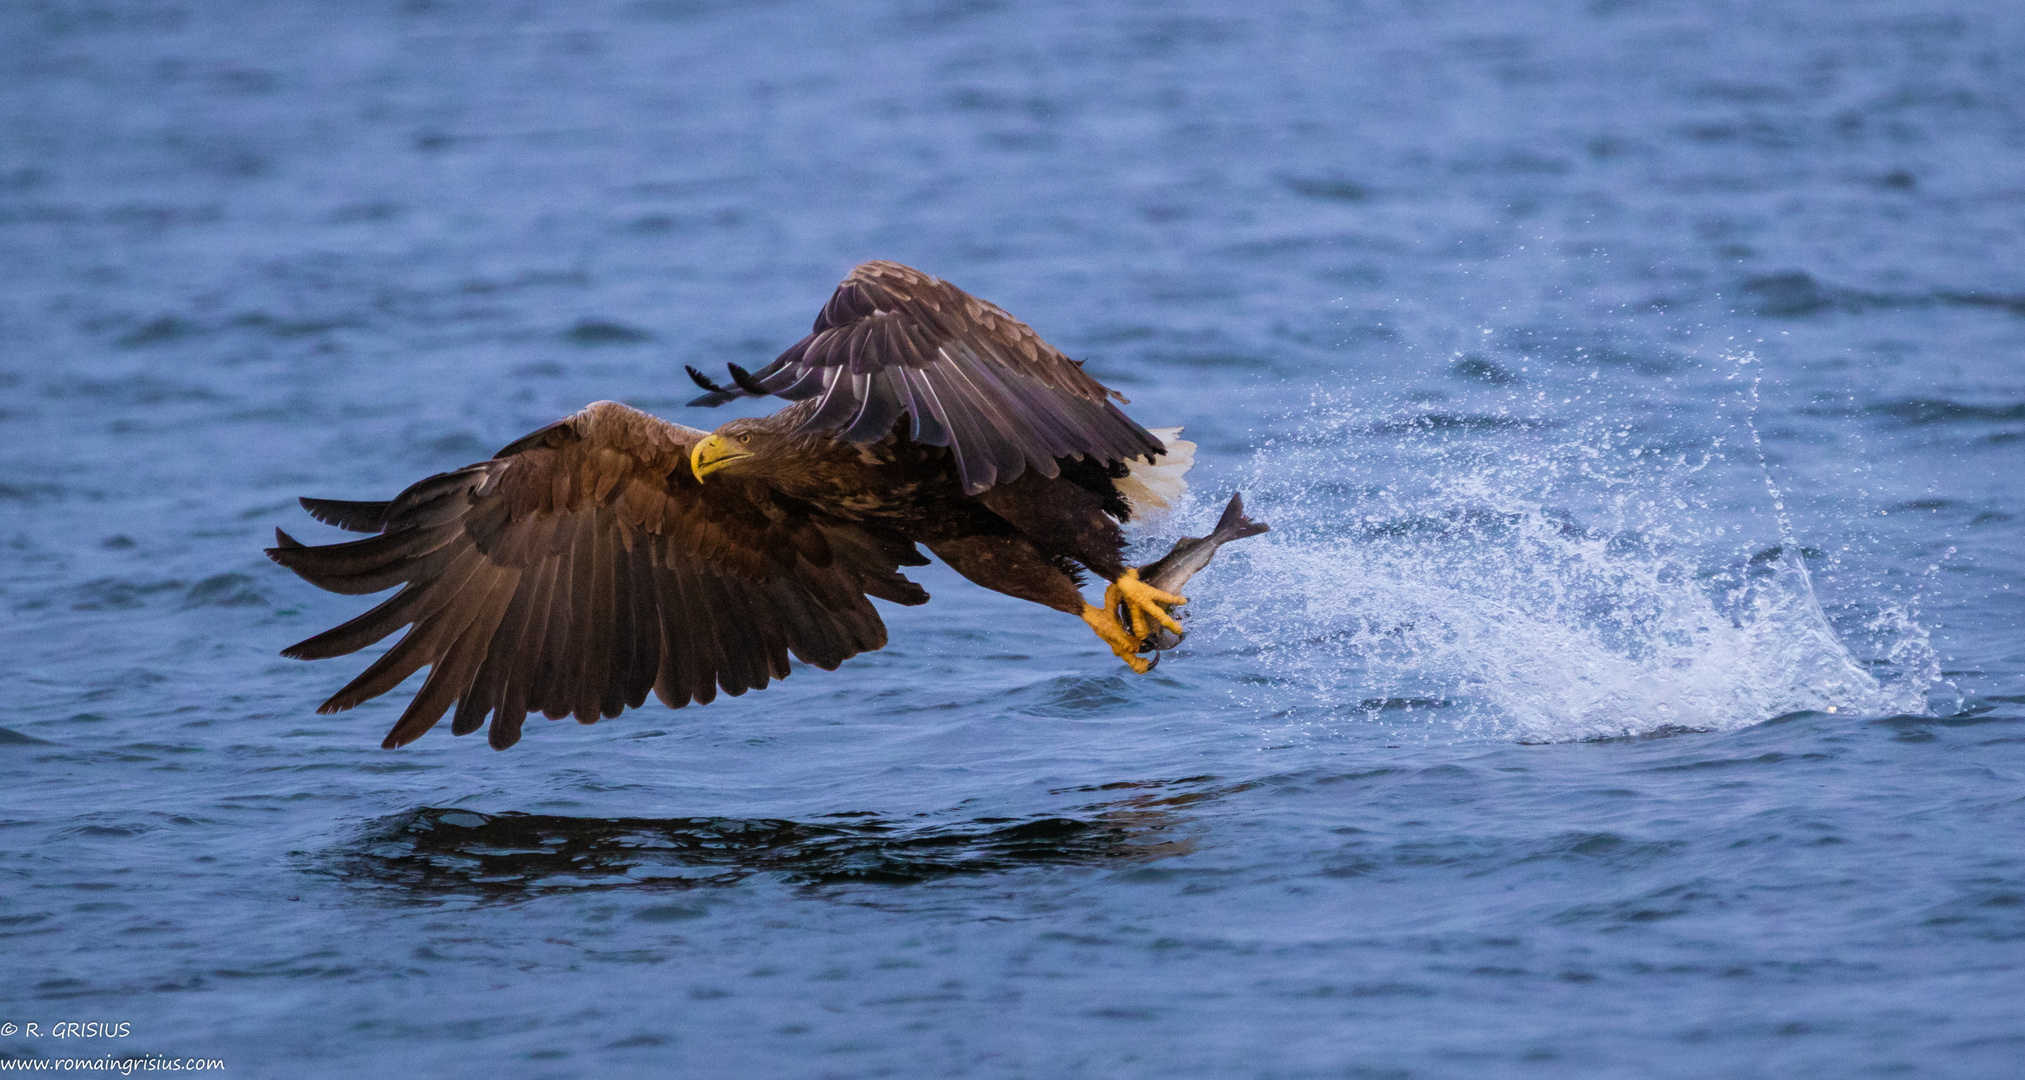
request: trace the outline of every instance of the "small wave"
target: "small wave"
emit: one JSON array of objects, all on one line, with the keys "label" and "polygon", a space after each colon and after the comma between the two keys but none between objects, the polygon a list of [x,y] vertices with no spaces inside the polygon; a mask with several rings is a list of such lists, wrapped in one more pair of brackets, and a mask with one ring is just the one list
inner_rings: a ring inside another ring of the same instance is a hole
[{"label": "small wave", "polygon": [[128,610],[142,607],[155,595],[183,591],[186,587],[186,582],[174,579],[151,581],[136,581],[107,577],[92,580],[75,587],[72,609],[81,611]]},{"label": "small wave", "polygon": [[1863,410],[1868,414],[1886,418],[1906,427],[1915,427],[1947,423],[2004,423],[2025,420],[2025,402],[2002,405],[1980,405],[1943,399],[1908,398],[1872,405]]},{"label": "small wave", "polygon": [[205,578],[188,587],[183,607],[215,606],[220,607],[267,606],[270,602],[250,575],[239,573],[224,573]]},{"label": "small wave", "polygon": [[1802,317],[1827,312],[1862,313],[1875,310],[1934,307],[1959,307],[1989,309],[2025,315],[2025,296],[1978,290],[1942,289],[1921,293],[1878,293],[1823,283],[1808,272],[1797,270],[1747,277],[1737,286],[1752,314],[1778,318]]}]

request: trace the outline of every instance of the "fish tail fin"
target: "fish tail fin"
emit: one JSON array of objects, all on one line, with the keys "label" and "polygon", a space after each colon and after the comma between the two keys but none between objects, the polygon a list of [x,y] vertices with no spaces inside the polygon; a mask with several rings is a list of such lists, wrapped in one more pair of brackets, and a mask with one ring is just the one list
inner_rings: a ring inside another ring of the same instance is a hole
[{"label": "fish tail fin", "polygon": [[1269,525],[1251,519],[1245,514],[1241,493],[1234,493],[1219,520],[1212,535],[1223,537],[1225,542],[1256,535],[1269,531]]},{"label": "fish tail fin", "polygon": [[1185,475],[1192,465],[1196,444],[1179,438],[1182,427],[1149,429],[1165,446],[1165,452],[1152,462],[1136,459],[1127,462],[1128,475],[1116,481],[1116,487],[1126,499],[1130,509],[1129,522],[1142,522],[1169,510],[1180,500],[1187,490]]}]

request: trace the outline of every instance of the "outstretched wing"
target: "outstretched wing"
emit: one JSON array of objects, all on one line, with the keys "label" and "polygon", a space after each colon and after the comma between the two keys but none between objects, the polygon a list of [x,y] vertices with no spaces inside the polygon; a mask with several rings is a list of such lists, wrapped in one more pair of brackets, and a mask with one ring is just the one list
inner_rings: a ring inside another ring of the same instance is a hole
[{"label": "outstretched wing", "polygon": [[1058,475],[1057,458],[1089,456],[1108,463],[1160,455],[1164,444],[1121,412],[1112,399],[1122,400],[1012,315],[943,281],[894,262],[876,261],[860,264],[840,285],[815,321],[813,332],[756,373],[734,370],[737,388],[718,389],[691,371],[711,391],[690,404],[714,405],[761,390],[793,401],[820,400],[797,430],[864,444],[887,437],[902,416],[909,418],[909,438],[924,444],[950,447],[968,494],[1015,478],[1030,467],[1049,477]]},{"label": "outstretched wing", "polygon": [[517,741],[528,712],[591,723],[642,703],[650,690],[671,707],[711,701],[720,687],[733,696],[789,675],[789,655],[826,669],[886,643],[886,630],[866,594],[905,604],[924,603],[928,595],[896,570],[927,562],[909,542],[821,515],[756,483],[728,477],[699,485],[686,464],[690,447],[706,434],[603,401],[511,444],[493,459],[423,480],[388,504],[303,500],[312,514],[329,523],[378,535],[347,543],[306,547],[280,531],[268,556],[324,589],[356,595],[402,586],[393,597],[347,623],[292,646],[283,655],[312,660],[349,654],[412,625],[403,638],[318,710],[345,710],[393,688],[424,665],[431,673],[383,743],[389,749],[419,738],[455,703],[454,734],[476,731],[491,713],[490,744],[501,750]]}]

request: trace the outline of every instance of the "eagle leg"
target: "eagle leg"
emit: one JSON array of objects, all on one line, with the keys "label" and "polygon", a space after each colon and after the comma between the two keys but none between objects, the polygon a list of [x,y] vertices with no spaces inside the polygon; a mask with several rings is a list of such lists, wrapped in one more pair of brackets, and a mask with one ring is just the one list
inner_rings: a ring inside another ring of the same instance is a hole
[{"label": "eagle leg", "polygon": [[1186,597],[1166,592],[1141,581],[1136,568],[1127,570],[1107,587],[1104,600],[1104,609],[1109,612],[1123,609],[1130,620],[1130,630],[1135,649],[1157,628],[1164,628],[1179,636],[1185,632],[1171,614],[1171,608],[1188,602]]},{"label": "eagle leg", "polygon": [[1143,674],[1151,670],[1155,662],[1136,655],[1140,639],[1125,628],[1111,611],[1086,604],[1079,615],[1103,641],[1111,648],[1115,655],[1138,673]]},{"label": "eagle leg", "polygon": [[[1123,570],[1107,592],[1104,608],[1087,604],[1076,583],[1058,563],[1022,534],[983,534],[928,542],[930,549],[951,568],[979,585],[1080,617],[1121,660],[1141,674],[1151,670],[1156,661],[1136,655],[1148,629],[1135,636],[1126,620],[1136,617],[1143,621],[1148,617],[1130,606],[1124,618],[1117,614],[1121,596],[1138,597],[1141,604],[1182,603],[1185,599],[1145,585],[1133,570]],[[1154,606],[1152,621],[1167,626],[1178,625],[1163,611]]]}]

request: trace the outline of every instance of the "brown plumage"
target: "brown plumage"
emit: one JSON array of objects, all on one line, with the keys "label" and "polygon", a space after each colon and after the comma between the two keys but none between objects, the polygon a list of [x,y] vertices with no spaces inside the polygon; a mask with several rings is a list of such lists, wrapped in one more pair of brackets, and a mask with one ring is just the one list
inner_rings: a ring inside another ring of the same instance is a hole
[{"label": "brown plumage", "polygon": [[817,400],[795,430],[858,443],[880,440],[904,417],[911,441],[950,448],[966,492],[974,494],[1032,468],[1049,478],[1056,476],[1058,459],[1086,456],[1113,463],[1163,452],[1163,443],[1116,408],[1124,399],[1003,310],[927,274],[893,262],[875,261],[860,265],[840,285],[816,319],[812,332],[760,371],[748,375],[733,367],[737,389],[718,388],[691,368],[691,375],[710,392],[690,404],[715,405],[760,390],[792,401]]},{"label": "brown plumage", "polygon": [[[886,643],[886,629],[867,596],[913,606],[929,597],[898,568],[926,564],[921,543],[973,582],[1080,616],[1136,671],[1141,641],[1183,598],[1146,588],[1121,561],[1126,503],[1117,485],[1135,460],[1152,462],[1165,444],[1118,410],[1112,393],[1016,319],[944,282],[891,262],[860,265],[832,296],[809,335],[757,373],[732,368],[733,389],[691,373],[710,391],[696,405],[767,391],[798,402],[764,419],[734,421],[709,434],[606,401],[515,441],[489,460],[423,480],[388,503],[302,500],[319,521],[375,536],[347,543],[306,547],[280,531],[270,557],[322,588],[354,595],[401,588],[371,611],[284,651],[303,660],[348,655],[409,626],[403,638],[318,710],[337,712],[386,692],[426,665],[432,670],[383,743],[390,748],[415,740],[454,707],[453,734],[485,726],[495,749],[513,745],[529,712],[590,723],[642,704],[650,692],[672,708],[745,692],[789,675],[789,656],[826,669]],[[1113,583],[1102,609],[1082,601],[1077,567]],[[1131,630],[1110,613],[1123,600]]]}]

